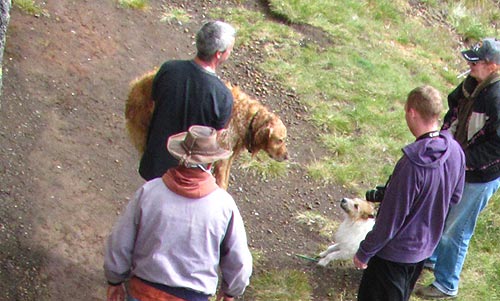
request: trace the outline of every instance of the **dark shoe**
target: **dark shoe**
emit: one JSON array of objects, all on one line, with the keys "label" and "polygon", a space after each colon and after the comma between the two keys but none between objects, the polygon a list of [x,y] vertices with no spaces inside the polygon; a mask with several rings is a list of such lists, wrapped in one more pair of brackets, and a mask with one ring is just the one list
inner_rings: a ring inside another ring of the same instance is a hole
[{"label": "dark shoe", "polygon": [[438,290],[435,286],[431,285],[423,287],[421,287],[415,290],[415,294],[419,297],[425,299],[452,299],[457,297],[455,296],[448,295]]}]

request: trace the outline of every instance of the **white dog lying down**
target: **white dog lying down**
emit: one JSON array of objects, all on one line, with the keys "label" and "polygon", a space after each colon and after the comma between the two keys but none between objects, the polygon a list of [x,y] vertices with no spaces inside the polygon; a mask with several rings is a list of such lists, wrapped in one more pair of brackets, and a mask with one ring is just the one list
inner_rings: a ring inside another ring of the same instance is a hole
[{"label": "white dog lying down", "polygon": [[340,206],[344,211],[346,215],[344,220],[338,228],[335,234],[335,243],[319,254],[320,259],[318,264],[325,267],[330,261],[339,259],[343,260],[352,259],[359,246],[360,242],[364,239],[366,235],[373,227],[375,223],[376,209],[374,203],[369,202],[361,199],[356,198],[352,199],[344,198],[340,201]]}]

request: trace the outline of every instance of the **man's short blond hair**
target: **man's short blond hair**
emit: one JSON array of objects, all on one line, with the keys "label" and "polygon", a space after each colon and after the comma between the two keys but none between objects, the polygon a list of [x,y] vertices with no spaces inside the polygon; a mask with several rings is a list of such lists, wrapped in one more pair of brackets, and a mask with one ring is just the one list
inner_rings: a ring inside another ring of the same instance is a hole
[{"label": "man's short blond hair", "polygon": [[425,85],[416,88],[411,91],[408,95],[406,105],[406,109],[412,108],[416,110],[426,121],[431,121],[438,120],[443,111],[443,106],[442,99],[441,95],[439,91],[433,87],[429,85]]}]

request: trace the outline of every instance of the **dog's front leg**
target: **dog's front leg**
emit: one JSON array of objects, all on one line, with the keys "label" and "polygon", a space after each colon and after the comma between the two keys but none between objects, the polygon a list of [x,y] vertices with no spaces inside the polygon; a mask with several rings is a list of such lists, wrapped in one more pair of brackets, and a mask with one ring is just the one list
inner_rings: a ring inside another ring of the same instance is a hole
[{"label": "dog's front leg", "polygon": [[319,254],[320,257],[324,257],[328,254],[336,251],[339,250],[338,244],[335,244],[331,245],[324,251]]},{"label": "dog's front leg", "polygon": [[333,252],[328,254],[323,258],[318,261],[318,265],[325,266],[329,263],[334,260],[340,259],[340,255],[339,251],[333,251]]}]

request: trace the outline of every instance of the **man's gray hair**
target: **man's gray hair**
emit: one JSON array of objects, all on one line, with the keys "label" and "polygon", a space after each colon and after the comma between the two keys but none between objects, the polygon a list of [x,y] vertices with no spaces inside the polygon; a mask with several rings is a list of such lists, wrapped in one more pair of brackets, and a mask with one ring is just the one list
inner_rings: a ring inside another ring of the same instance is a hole
[{"label": "man's gray hair", "polygon": [[197,34],[196,37],[197,57],[204,61],[209,61],[217,51],[222,52],[226,51],[230,47],[233,42],[236,35],[236,31],[234,27],[227,23],[220,21],[211,21],[204,24]]}]

